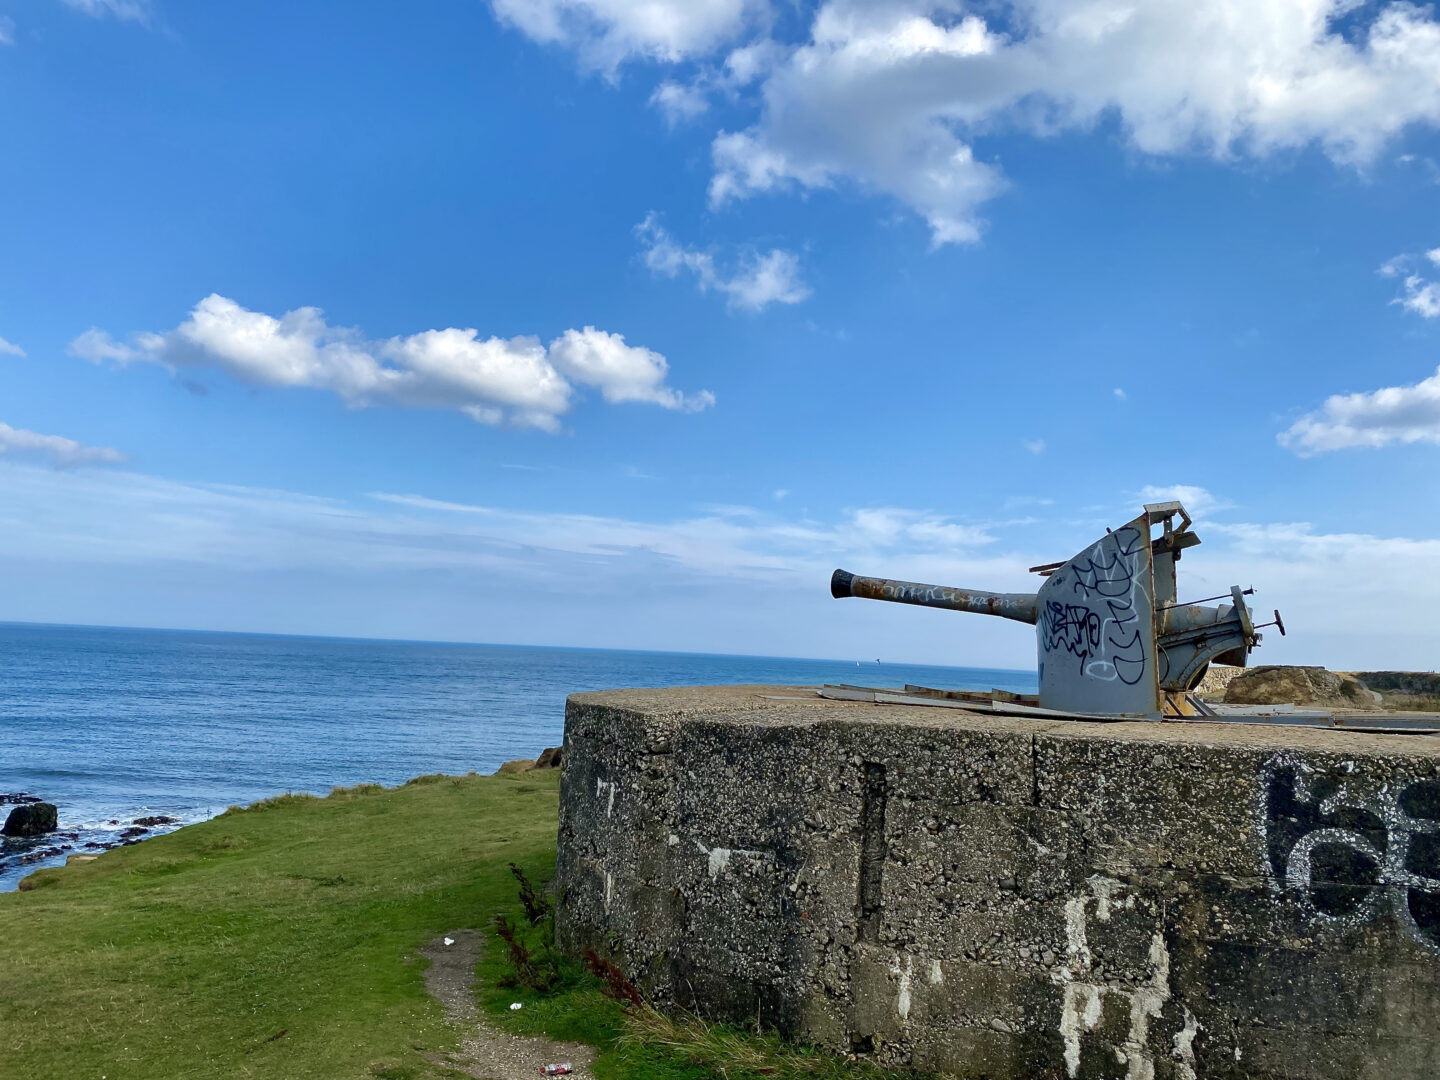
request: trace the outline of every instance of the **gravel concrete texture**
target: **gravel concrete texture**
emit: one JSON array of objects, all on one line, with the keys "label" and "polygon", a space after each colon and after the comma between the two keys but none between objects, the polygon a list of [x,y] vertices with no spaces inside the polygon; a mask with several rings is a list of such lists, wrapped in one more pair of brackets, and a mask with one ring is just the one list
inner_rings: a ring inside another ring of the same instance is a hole
[{"label": "gravel concrete texture", "polygon": [[824,701],[803,687],[711,687],[574,694],[567,704],[558,860],[558,933],[565,948],[603,950],[654,1000],[694,1009],[706,1018],[766,1023],[793,1037],[842,1051],[976,1078],[1106,1080],[1432,1078],[1440,1074],[1440,822],[1440,742],[1430,737],[1229,724],[1099,723],[1011,718],[959,710]]}]

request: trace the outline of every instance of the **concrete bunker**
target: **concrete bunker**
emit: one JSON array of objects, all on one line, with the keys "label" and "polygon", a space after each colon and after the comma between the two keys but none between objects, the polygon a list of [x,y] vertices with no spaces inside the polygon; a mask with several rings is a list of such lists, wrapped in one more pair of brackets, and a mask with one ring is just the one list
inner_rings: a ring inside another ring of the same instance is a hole
[{"label": "concrete bunker", "polygon": [[822,699],[810,688],[724,687],[575,694],[567,705],[559,844],[560,942],[605,951],[648,996],[716,1018],[762,1023],[825,1047],[967,1076],[999,1078],[1429,1078],[1440,1075],[1440,1044],[1432,1030],[1440,1005],[1440,745],[1426,736],[1234,724],[1075,721]]}]

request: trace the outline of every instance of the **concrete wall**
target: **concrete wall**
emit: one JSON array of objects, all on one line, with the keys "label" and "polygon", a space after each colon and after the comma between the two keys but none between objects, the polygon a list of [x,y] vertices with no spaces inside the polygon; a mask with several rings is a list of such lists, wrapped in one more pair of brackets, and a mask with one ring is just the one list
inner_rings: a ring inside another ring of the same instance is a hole
[{"label": "concrete wall", "polygon": [[1440,743],[1428,738],[1227,725],[1097,724],[1010,719],[937,709],[824,702],[792,689],[747,687],[608,692],[572,696],[567,707],[559,853],[561,943],[608,952],[648,995],[717,1017],[766,1022],[806,1041],[965,1076],[1000,1078],[1436,1078],[1440,1063]]}]

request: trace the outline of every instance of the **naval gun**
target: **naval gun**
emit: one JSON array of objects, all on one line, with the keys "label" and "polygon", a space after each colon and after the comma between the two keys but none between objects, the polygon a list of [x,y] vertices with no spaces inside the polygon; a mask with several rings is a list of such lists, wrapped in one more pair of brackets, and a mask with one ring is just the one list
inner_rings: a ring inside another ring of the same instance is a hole
[{"label": "naval gun", "polygon": [[[857,597],[991,615],[1036,626],[1040,708],[1061,713],[1149,717],[1194,715],[1198,707],[1190,696],[1212,662],[1243,667],[1262,637],[1243,598],[1254,591],[1233,586],[1228,594],[1192,603],[1178,603],[1175,567],[1183,551],[1200,543],[1180,502],[1146,503],[1140,516],[1100,538],[1067,561],[1030,568],[1046,579],[1036,593],[997,593],[854,575],[838,568],[831,577],[833,597]],[[1277,610],[1272,623],[1283,636],[1285,627]]]}]

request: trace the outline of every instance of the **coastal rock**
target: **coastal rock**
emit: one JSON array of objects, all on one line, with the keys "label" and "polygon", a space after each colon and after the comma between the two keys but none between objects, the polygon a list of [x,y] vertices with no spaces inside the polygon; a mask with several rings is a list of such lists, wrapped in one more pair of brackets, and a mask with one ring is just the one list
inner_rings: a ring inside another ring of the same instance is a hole
[{"label": "coastal rock", "polygon": [[1212,663],[1200,683],[1193,692],[1203,699],[1213,701],[1222,701],[1230,683],[1245,673],[1245,668]]},{"label": "coastal rock", "polygon": [[534,767],[540,769],[560,768],[562,752],[560,747],[550,747],[543,750],[540,756],[536,759]]},{"label": "coastal rock", "polygon": [[515,759],[502,763],[495,775],[503,776],[516,774],[531,771],[536,767],[535,761],[528,759]]},{"label": "coastal rock", "polygon": [[120,840],[125,841],[130,840],[145,835],[148,831],[146,828],[137,826],[125,829],[120,834]]},{"label": "coastal rock", "polygon": [[134,819],[133,826],[139,826],[148,828],[158,826],[180,824],[180,819],[169,815],[152,815]]},{"label": "coastal rock", "polygon": [[30,803],[37,803],[43,801],[38,797],[25,792],[11,793],[6,793],[0,792],[0,805],[16,805]]},{"label": "coastal rock", "polygon": [[0,833],[6,836],[17,837],[37,836],[55,830],[58,824],[58,813],[55,805],[43,802],[29,802],[18,805],[10,812]]},{"label": "coastal rock", "polygon": [[1289,704],[1363,710],[1379,709],[1379,696],[1353,676],[1328,670],[1317,666],[1262,666],[1245,672],[1231,681],[1226,689],[1224,700],[1226,704],[1262,705]]}]

